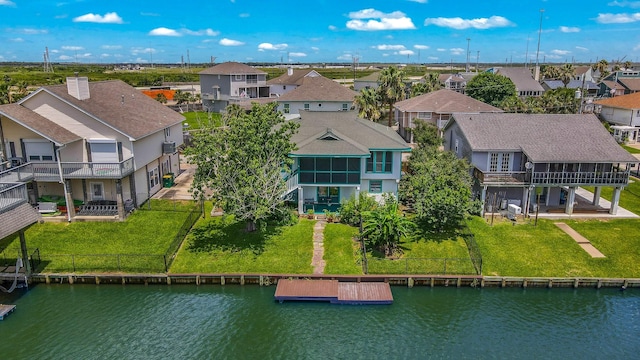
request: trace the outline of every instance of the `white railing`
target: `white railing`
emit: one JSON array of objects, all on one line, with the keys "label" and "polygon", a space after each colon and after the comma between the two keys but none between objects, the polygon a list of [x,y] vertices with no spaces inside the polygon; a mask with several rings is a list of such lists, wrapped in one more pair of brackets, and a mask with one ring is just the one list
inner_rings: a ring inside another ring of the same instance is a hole
[{"label": "white railing", "polygon": [[286,187],[285,196],[298,188],[299,184],[299,172],[300,171],[296,170],[290,174],[288,174],[285,178]]},{"label": "white railing", "polygon": [[0,186],[0,213],[8,210],[20,204],[28,202],[28,194],[25,183],[20,184],[2,183]]},{"label": "white railing", "polygon": [[33,174],[36,180],[45,181],[56,181],[60,179],[60,167],[62,170],[62,177],[65,179],[89,179],[93,178],[110,179],[120,179],[133,173],[134,169],[133,162],[133,158],[128,159],[118,163],[75,162],[62,162],[59,167],[57,162],[32,162],[33,170]]},{"label": "white railing", "polygon": [[589,172],[533,172],[531,182],[534,184],[575,185],[625,185],[628,183],[629,175],[629,171],[615,171],[611,172],[591,171]]},{"label": "white railing", "polygon": [[31,163],[29,163],[18,166],[11,167],[6,170],[0,172],[0,183],[13,183],[28,182],[34,179],[33,169]]}]

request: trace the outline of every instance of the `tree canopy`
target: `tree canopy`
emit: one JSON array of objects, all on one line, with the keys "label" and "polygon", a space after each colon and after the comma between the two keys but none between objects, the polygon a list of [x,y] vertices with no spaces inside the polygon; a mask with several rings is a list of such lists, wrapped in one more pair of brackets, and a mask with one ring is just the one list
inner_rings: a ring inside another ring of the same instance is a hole
[{"label": "tree canopy", "polygon": [[393,104],[398,101],[405,99],[405,85],[403,81],[405,76],[405,72],[397,67],[395,66],[391,66],[382,70],[379,77],[379,82],[380,84],[378,90],[382,100],[382,102],[388,106],[388,125],[390,128],[393,124]]},{"label": "tree canopy", "polygon": [[223,127],[200,132],[194,135],[194,146],[186,149],[185,153],[190,163],[197,165],[192,186],[192,191],[195,198],[200,198],[209,193],[215,205],[221,207],[225,213],[234,215],[236,219],[247,221],[247,231],[256,231],[256,223],[273,217],[283,210],[283,196],[287,188],[281,172],[289,170],[292,160],[287,156],[296,148],[290,139],[297,131],[300,124],[285,120],[281,113],[276,111],[274,102],[266,105],[253,104],[251,112],[247,113],[234,108],[229,111]]},{"label": "tree canopy", "polygon": [[514,83],[508,78],[504,76],[487,72],[484,72],[474,77],[466,83],[465,94],[475,99],[497,107],[505,98],[516,95],[516,89]]}]

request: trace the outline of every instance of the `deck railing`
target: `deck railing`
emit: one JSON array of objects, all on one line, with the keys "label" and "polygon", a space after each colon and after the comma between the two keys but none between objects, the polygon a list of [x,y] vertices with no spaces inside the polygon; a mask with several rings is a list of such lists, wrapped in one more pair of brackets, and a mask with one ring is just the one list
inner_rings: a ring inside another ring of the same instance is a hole
[{"label": "deck railing", "polygon": [[476,168],[474,171],[474,176],[483,184],[524,184],[528,180],[525,172],[484,172]]},{"label": "deck railing", "polygon": [[614,171],[610,172],[594,171],[589,172],[533,172],[531,182],[536,185],[627,185],[629,177],[629,171]]},{"label": "deck railing", "polygon": [[31,162],[23,165],[11,167],[5,170],[0,172],[0,183],[9,183],[28,182],[34,179],[33,169]]},{"label": "deck railing", "polygon": [[62,169],[62,177],[65,179],[120,179],[134,172],[133,158],[128,159],[118,163],[79,162],[62,162],[59,167],[57,162],[32,162],[34,175],[36,180],[45,181],[58,181],[60,178],[60,168]]},{"label": "deck railing", "polygon": [[26,188],[26,184],[22,183],[17,184],[5,183],[0,183],[0,213],[8,210],[16,206],[28,201],[28,193]]},{"label": "deck railing", "polygon": [[285,177],[286,188],[286,192],[285,195],[290,193],[299,187],[299,172],[297,168],[295,171],[289,174]]}]

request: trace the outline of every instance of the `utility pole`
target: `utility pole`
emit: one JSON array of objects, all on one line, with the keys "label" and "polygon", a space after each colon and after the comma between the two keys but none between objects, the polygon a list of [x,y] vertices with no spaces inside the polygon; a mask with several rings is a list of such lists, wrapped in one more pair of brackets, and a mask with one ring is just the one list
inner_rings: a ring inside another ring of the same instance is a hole
[{"label": "utility pole", "polygon": [[470,70],[470,52],[469,48],[470,44],[470,38],[467,38],[467,49],[466,66],[466,71],[464,72],[468,73]]},{"label": "utility pole", "polygon": [[536,60],[535,75],[534,77],[536,81],[539,81],[540,77],[539,55],[540,47],[541,34],[542,28],[542,24],[544,9],[540,9],[540,20],[538,36],[538,41],[536,55]]},{"label": "utility pole", "polygon": [[476,62],[476,73],[478,73],[479,69],[478,71],[479,67],[479,56],[480,52],[478,49],[477,53]]}]

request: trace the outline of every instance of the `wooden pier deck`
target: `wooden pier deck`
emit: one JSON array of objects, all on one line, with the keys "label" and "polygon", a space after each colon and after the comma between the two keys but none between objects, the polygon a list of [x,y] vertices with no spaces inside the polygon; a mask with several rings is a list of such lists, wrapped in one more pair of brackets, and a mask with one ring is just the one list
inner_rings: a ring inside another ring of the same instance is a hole
[{"label": "wooden pier deck", "polygon": [[274,297],[278,302],[291,301],[327,301],[334,304],[393,304],[393,298],[389,284],[382,282],[340,282],[337,280],[326,280],[282,279],[278,281]]},{"label": "wooden pier deck", "polygon": [[4,319],[9,313],[13,312],[16,306],[14,305],[8,305],[0,304],[0,320],[4,320]]}]

